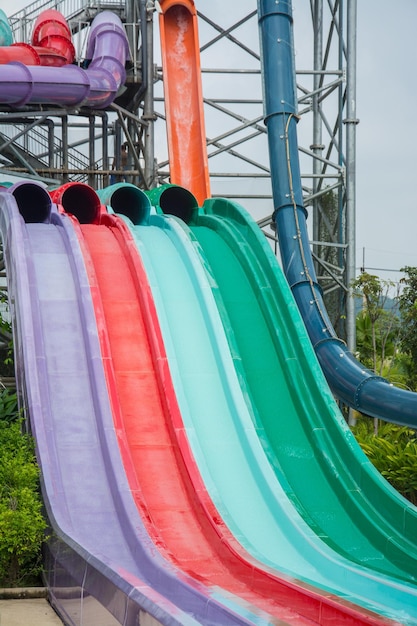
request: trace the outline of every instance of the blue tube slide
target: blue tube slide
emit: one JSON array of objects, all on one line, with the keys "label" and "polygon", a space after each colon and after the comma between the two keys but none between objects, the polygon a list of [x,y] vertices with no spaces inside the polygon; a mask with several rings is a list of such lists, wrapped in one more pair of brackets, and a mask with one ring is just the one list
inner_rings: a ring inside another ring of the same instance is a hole
[{"label": "blue tube slide", "polygon": [[[35,440],[37,457],[41,470],[42,493],[51,530],[46,546],[46,576],[51,602],[68,625],[97,626],[97,611],[103,615],[100,623],[118,623],[129,626],[144,622],[176,626],[206,624],[248,625],[254,622],[235,613],[229,598],[223,604],[220,590],[208,591],[205,587],[164,560],[149,538],[131,493],[120,454],[107,388],[91,291],[81,249],[72,218],[59,213],[41,184],[22,182],[0,193],[0,231],[4,249],[13,324],[17,384],[21,405],[29,419],[29,425]],[[87,202],[101,206],[94,191],[86,186],[89,193]]]},{"label": "blue tube slide", "polygon": [[343,341],[337,337],[325,308],[320,287],[317,281],[309,245],[306,219],[307,213],[303,203],[300,169],[298,158],[296,92],[291,0],[258,0],[258,10],[263,80],[265,119],[268,135],[275,219],[284,271],[300,311],[323,371],[334,394],[345,404],[369,416],[415,428],[417,427],[417,394],[393,386],[386,380],[364,367],[350,352]]},{"label": "blue tube slide", "polygon": [[123,25],[118,16],[109,11],[103,11],[96,16],[91,25],[87,47],[87,60],[89,64],[87,69],[71,64],[60,67],[38,66],[29,66],[19,62],[0,66],[0,102],[14,106],[23,106],[27,104],[55,104],[63,106],[83,106],[102,109],[110,105],[116,97],[119,89],[123,85],[126,76],[125,63],[129,56],[128,40]]}]

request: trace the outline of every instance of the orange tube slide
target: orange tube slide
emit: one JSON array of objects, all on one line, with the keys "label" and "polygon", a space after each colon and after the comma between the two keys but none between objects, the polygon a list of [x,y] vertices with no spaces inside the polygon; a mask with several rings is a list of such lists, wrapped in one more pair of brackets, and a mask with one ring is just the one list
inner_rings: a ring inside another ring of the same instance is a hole
[{"label": "orange tube slide", "polygon": [[193,0],[160,0],[160,32],[168,143],[171,183],[184,187],[193,193],[201,207],[206,198],[210,197],[210,188],[203,105],[200,58],[196,9]]}]

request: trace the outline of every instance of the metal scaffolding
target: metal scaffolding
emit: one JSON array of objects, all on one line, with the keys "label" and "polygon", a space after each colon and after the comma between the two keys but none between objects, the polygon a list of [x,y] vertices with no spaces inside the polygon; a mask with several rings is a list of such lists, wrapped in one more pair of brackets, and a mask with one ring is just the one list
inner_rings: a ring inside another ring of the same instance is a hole
[{"label": "metal scaffolding", "polygon": [[[157,14],[158,4],[155,0],[37,0],[9,18],[16,41],[29,41],[31,25],[40,12],[48,8],[58,9],[68,19],[80,64],[84,60],[87,28],[96,14],[105,9],[117,12],[126,26],[131,54],[125,87],[107,111],[53,107],[27,106],[16,110],[0,105],[0,174],[3,180],[9,176],[41,179],[49,186],[75,180],[85,182],[98,189],[108,185],[112,175],[147,189],[169,181],[169,174],[162,72]],[[347,338],[349,347],[355,346],[355,323],[352,298],[348,298],[349,285],[355,274],[355,168],[356,0],[293,0],[294,30],[299,111],[299,149],[305,205],[309,209],[311,226],[310,238],[318,276],[331,319],[339,336]],[[239,202],[252,214],[278,254],[271,216],[273,212],[267,138],[264,124],[256,0],[249,0],[219,14],[212,2],[197,1],[206,133],[212,195],[230,198]],[[122,143],[128,145],[128,163],[122,167],[120,156]]]}]

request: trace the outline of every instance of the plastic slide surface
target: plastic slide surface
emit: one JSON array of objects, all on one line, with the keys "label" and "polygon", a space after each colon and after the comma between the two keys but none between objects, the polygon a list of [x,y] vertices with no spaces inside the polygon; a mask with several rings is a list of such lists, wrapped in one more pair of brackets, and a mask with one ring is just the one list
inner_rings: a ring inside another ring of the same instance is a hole
[{"label": "plastic slide surface", "polygon": [[197,198],[200,204],[210,196],[210,187],[204,118],[197,19],[197,13],[193,0],[160,0],[161,13],[159,18],[163,73],[170,173],[171,182],[189,189]]},{"label": "plastic slide surface", "polygon": [[[93,261],[98,282],[101,286],[104,313],[120,406],[120,423],[116,428],[126,436],[120,447],[128,451],[125,462],[138,505],[148,522],[149,531],[155,543],[164,554],[191,576],[200,581],[219,598],[226,593],[249,619],[260,623],[278,619],[287,624],[320,623],[339,618],[345,623],[378,623],[379,618],[351,606],[340,607],[335,598],[300,586],[264,570],[243,551],[227,530],[209,498],[192,457],[173,390],[152,299],[142,264],[129,247],[130,236],[126,235],[127,227],[120,219],[107,215],[102,218],[103,225],[107,225],[107,235],[98,236],[96,227],[81,226]],[[192,324],[201,330],[201,324],[219,324],[219,318],[205,272],[192,261],[198,258],[179,227],[161,216],[149,216],[129,205],[136,196],[136,206],[144,194],[129,184],[112,186],[99,195],[104,199],[114,198],[112,202],[145,226],[135,226],[125,217],[143,254],[147,256],[142,244],[141,232],[145,229],[144,237],[151,249],[160,250],[161,257],[175,279],[172,288],[177,291],[177,303],[186,326]],[[130,268],[126,276],[121,270],[123,261],[121,257],[130,258]],[[213,377],[215,361],[205,375]],[[207,379],[209,390],[213,391],[213,385]],[[175,245],[178,236],[182,245]]]},{"label": "plastic slide surface", "polygon": [[[157,331],[142,313],[142,305],[152,320],[152,300],[146,296],[146,284],[135,246],[124,223],[113,216],[100,213],[100,204],[97,211],[90,202],[96,193],[84,184],[70,183],[52,192],[54,200],[75,217],[73,225],[87,269],[88,278],[93,299],[102,361],[106,377],[102,393],[109,393],[113,421],[112,430],[117,436],[115,453],[120,450],[129,482],[127,497],[134,497],[136,512],[129,520],[133,532],[138,531],[136,543],[130,537],[131,557],[152,588],[185,615],[185,621],[242,626],[254,623],[268,623],[263,619],[253,616],[247,606],[235,604],[228,594],[223,597],[220,589],[204,587],[197,576],[192,577],[175,567],[173,558],[164,559],[163,541],[157,531],[161,525],[165,534],[174,533],[176,541],[180,535],[190,541],[194,556],[194,567],[198,568],[200,563],[196,555],[198,547],[191,527],[188,532],[182,527],[171,526],[177,519],[158,513],[165,497],[169,497],[169,505],[173,506],[175,493],[181,494],[181,483],[172,461],[164,462],[175,453],[159,420],[163,418],[164,404],[174,403],[162,353],[152,353],[151,349],[160,347],[151,335]],[[128,487],[122,482],[119,486],[123,493]],[[175,549],[175,542],[172,538],[170,547]]]},{"label": "plastic slide surface", "polygon": [[[275,473],[298,512],[320,538],[341,555],[374,571],[410,583],[410,607],[415,603],[417,550],[415,545],[417,510],[396,492],[379,474],[363,454],[341,416],[322,376],[290,294],[275,257],[258,228],[245,211],[225,200],[206,202],[206,215],[201,214],[190,227],[208,261],[218,289],[219,308],[224,311],[225,326],[230,329],[229,338],[243,385],[252,406],[255,426]],[[411,616],[416,619],[416,610],[411,608]]]},{"label": "plastic slide surface", "polygon": [[[180,609],[152,586],[152,567],[156,565],[158,579],[163,572],[144,528],[129,489],[120,456],[110,407],[90,289],[79,245],[69,218],[56,213],[44,188],[32,183],[19,184],[0,194],[0,228],[5,254],[10,300],[12,306],[18,389],[35,439],[37,456],[41,470],[42,492],[52,531],[47,547],[45,567],[51,601],[66,623],[92,625],[99,619],[105,624],[121,623],[132,626],[138,623],[139,616],[166,624],[197,624],[198,620]],[[81,616],[88,605],[93,622]]]},{"label": "plastic slide surface", "polygon": [[[353,554],[353,546],[359,532],[354,528],[349,532],[353,539],[351,549],[337,544],[338,537],[329,540],[319,525],[323,498],[337,489],[328,508],[324,507],[323,517],[338,514],[338,507],[349,509],[351,504],[350,490],[361,489],[353,478],[338,485],[339,461],[329,445],[324,448],[317,465],[328,464],[323,476],[311,486],[306,479],[312,467],[319,475],[314,458],[328,438],[328,431],[343,429],[343,422],[319,367],[291,296],[286,296],[278,317],[267,327],[265,320],[254,320],[254,303],[259,299],[243,270],[244,262],[219,238],[211,256],[217,257],[216,270],[227,276],[230,297],[245,329],[242,336],[249,346],[249,356],[232,347],[238,381],[233,383],[233,373],[219,357],[226,358],[208,321],[197,323],[197,309],[192,308],[192,299],[183,293],[185,280],[172,260],[172,252],[144,225],[137,237],[154,295],[177,395],[187,434],[206,486],[224,520],[235,536],[252,555],[267,565],[387,616],[415,623],[417,588],[411,572],[415,551],[411,541],[406,539],[408,523],[413,523],[414,510],[403,506],[405,525],[401,523],[389,558],[400,562],[390,565],[382,550],[390,552],[391,536],[385,530],[394,532],[395,524],[372,511],[356,521],[360,526],[367,515],[374,515],[377,536],[380,523],[383,545],[372,547],[371,537],[361,537],[362,558]],[[266,396],[277,397],[275,419],[281,416],[281,426],[286,429],[282,447],[287,457],[282,471],[279,457],[268,441],[269,432],[259,420],[242,365],[248,366],[254,360],[255,380],[265,374]],[[277,364],[277,353],[272,379],[268,360],[263,362],[264,372],[259,361],[261,355],[277,351],[272,332],[281,336],[286,353]],[[290,487],[300,471],[304,483],[305,509],[298,504],[296,490]],[[209,269],[212,259],[204,254],[199,263],[210,272],[210,282],[215,292],[224,290]],[[268,305],[274,303],[272,290],[261,283],[260,292],[265,291],[264,317],[270,316]],[[368,468],[360,476],[360,480],[378,486],[378,475]],[[331,426],[314,424],[318,419],[318,406],[328,413]],[[187,246],[177,234],[175,245],[184,257]],[[358,472],[366,460],[361,455],[352,470]],[[316,487],[316,513],[308,499]],[[386,501],[397,499],[394,491],[387,490]],[[206,238],[218,237],[214,230],[207,228]],[[173,223],[172,231],[181,224],[174,218],[164,218]],[[304,369],[300,368],[299,359],[308,354]],[[230,327],[229,338],[233,333],[235,321],[224,324]],[[245,243],[240,239],[239,243],[244,257]],[[220,311],[225,305],[217,299],[217,307]],[[354,444],[348,438],[344,445],[348,448]],[[365,547],[372,566],[366,564]],[[184,216],[188,212],[174,202]],[[251,229],[242,220],[244,232]],[[198,236],[200,250],[205,241]],[[303,431],[310,432],[303,441]],[[317,516],[314,523],[310,513]]]},{"label": "plastic slide surface", "polygon": [[[416,582],[417,551],[414,540],[417,530],[417,512],[415,507],[397,493],[375,470],[360,449],[330,395],[326,381],[317,368],[317,364],[275,257],[253,219],[238,205],[221,199],[214,201],[207,201],[191,230],[204,251],[220,292],[219,302],[225,313],[226,324],[232,328],[229,341],[240,357],[240,372],[252,406],[257,425],[270,445],[266,448],[279,476],[285,476],[291,494],[303,515],[326,541],[353,560],[366,564],[384,573]],[[279,397],[267,391],[271,389],[279,390]],[[295,450],[302,458],[294,463]]]}]

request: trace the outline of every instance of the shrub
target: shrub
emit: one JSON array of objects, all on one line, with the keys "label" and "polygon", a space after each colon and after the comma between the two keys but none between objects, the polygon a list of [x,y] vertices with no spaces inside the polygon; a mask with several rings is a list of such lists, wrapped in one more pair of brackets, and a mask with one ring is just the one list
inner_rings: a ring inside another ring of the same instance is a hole
[{"label": "shrub", "polygon": [[[39,471],[34,452],[34,442],[31,436],[22,433],[22,421],[19,415],[16,390],[2,388],[0,392],[0,586],[16,586],[38,584],[42,568],[41,549],[47,524],[42,513],[42,502],[39,491]],[[4,313],[9,309],[0,307],[0,376],[14,377],[14,360],[11,324]],[[7,296],[0,290],[0,304],[7,304]]]},{"label": "shrub", "polygon": [[0,420],[5,421],[9,423],[17,420],[19,415],[17,395],[16,391],[9,390],[5,388],[0,390]]},{"label": "shrub", "polygon": [[373,464],[392,486],[411,502],[417,506],[417,437],[415,430],[389,423],[380,422],[377,436],[373,432],[373,421],[368,418],[360,418],[352,429],[355,436],[362,449]]},{"label": "shrub", "polygon": [[42,502],[39,492],[39,472],[34,453],[34,445],[32,437],[21,432],[22,420],[10,421],[0,420],[0,585],[5,586],[18,586],[32,584],[37,580],[41,571],[41,548],[46,527],[46,523],[42,513]]}]

